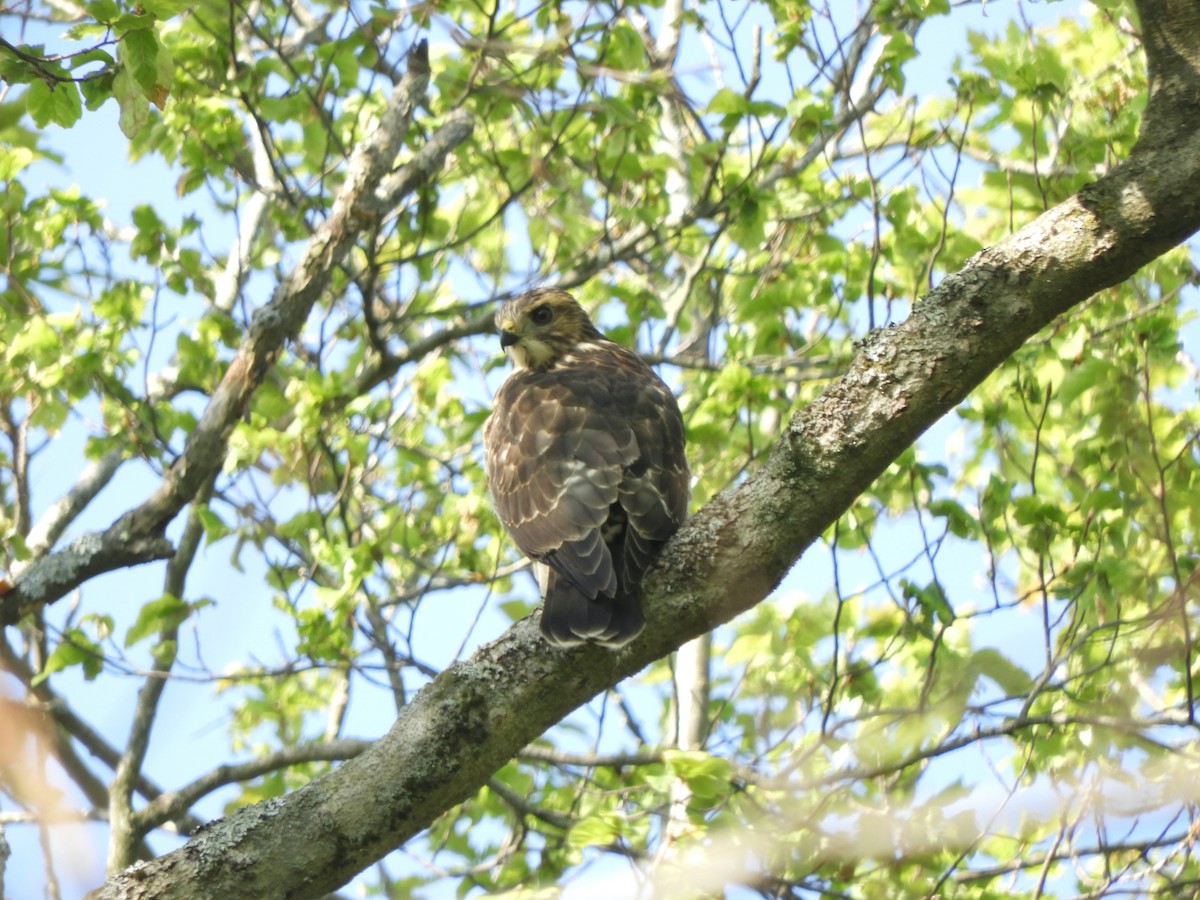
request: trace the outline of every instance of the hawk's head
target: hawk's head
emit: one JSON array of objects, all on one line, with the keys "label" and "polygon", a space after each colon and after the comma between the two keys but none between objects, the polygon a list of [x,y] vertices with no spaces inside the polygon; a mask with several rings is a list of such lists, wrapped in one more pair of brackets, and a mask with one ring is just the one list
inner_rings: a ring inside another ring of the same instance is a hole
[{"label": "hawk's head", "polygon": [[528,292],[506,302],[498,311],[495,318],[502,348],[508,348],[515,368],[543,369],[555,362],[581,343],[602,337],[584,310],[570,295],[557,289],[543,288]]}]

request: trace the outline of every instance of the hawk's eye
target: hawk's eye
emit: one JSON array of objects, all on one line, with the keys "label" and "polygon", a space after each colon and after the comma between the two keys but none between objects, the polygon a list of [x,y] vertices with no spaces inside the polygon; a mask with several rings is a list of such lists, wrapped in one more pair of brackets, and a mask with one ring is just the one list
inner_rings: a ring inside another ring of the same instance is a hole
[{"label": "hawk's eye", "polygon": [[529,317],[534,324],[540,326],[544,326],[550,323],[554,317],[554,311],[552,307],[545,305],[534,308],[529,314]]}]

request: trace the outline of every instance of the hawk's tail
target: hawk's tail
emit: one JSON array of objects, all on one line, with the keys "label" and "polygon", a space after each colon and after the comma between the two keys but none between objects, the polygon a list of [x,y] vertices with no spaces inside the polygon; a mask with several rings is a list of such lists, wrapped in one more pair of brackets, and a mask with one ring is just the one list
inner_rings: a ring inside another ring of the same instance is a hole
[{"label": "hawk's tail", "polygon": [[616,597],[599,596],[591,600],[567,578],[559,577],[555,573],[550,576],[540,623],[541,631],[551,643],[561,646],[571,646],[583,643],[595,643],[610,647],[620,647],[634,639],[644,629],[644,618],[637,594],[618,591]]}]

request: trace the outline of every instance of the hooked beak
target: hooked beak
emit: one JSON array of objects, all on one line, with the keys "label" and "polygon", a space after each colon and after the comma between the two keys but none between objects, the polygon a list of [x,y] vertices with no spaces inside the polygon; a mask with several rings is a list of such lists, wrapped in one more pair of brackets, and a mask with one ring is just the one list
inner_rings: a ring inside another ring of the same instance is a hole
[{"label": "hooked beak", "polygon": [[500,345],[503,350],[518,343],[520,339],[519,335],[512,331],[503,328],[500,332]]}]

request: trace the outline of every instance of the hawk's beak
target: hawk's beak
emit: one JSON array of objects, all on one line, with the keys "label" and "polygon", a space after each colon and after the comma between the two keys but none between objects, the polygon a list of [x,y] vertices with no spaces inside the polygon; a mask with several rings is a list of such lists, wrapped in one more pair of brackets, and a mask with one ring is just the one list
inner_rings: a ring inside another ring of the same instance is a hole
[{"label": "hawk's beak", "polygon": [[500,344],[503,350],[518,343],[520,339],[519,335],[512,331],[503,328],[500,332]]}]

